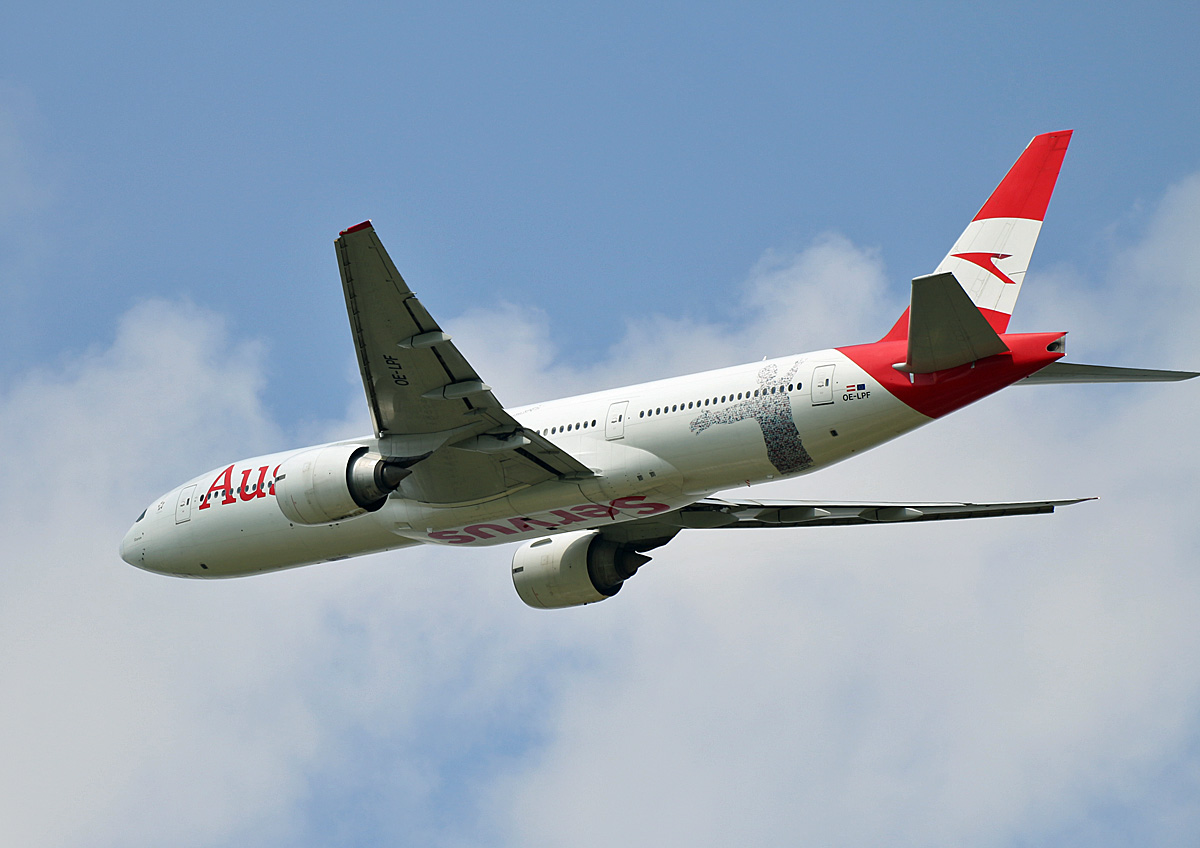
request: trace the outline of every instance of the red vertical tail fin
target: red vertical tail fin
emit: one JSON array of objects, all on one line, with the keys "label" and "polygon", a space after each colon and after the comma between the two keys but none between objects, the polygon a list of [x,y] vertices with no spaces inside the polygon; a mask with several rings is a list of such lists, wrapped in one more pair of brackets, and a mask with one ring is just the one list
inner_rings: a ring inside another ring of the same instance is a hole
[{"label": "red vertical tail fin", "polygon": [[[935,274],[952,273],[975,305],[999,334],[1005,332],[1017,300],[1072,133],[1068,130],[1039,135],[1033,139],[935,270]],[[882,340],[903,340],[908,338],[908,310]]]}]

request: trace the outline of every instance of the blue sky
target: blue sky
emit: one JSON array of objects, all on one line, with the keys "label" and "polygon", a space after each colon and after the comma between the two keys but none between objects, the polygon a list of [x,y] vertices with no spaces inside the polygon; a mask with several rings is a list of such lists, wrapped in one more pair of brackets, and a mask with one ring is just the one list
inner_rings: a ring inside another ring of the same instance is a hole
[{"label": "blue sky", "polygon": [[595,608],[539,616],[521,605],[506,580],[510,551],[418,551],[221,585],[162,580],[124,567],[115,547],[130,518],[163,489],[222,461],[367,429],[332,248],[338,230],[370,217],[409,283],[509,404],[883,335],[904,305],[909,278],[931,270],[1032,135],[1076,129],[1013,328],[1071,331],[1071,360],[1181,368],[1200,366],[1192,325],[1200,317],[1197,8],[1025,2],[999,5],[447,4],[334,9],[325,4],[205,5],[47,3],[22,8],[0,34],[0,528],[12,546],[0,594],[0,713],[10,716],[0,781],[0,841],[29,845],[640,844],[781,841],[875,845],[1188,844],[1196,830],[1200,727],[1195,513],[1196,387],[1017,389],[841,468],[762,491],[763,497],[1000,499],[1100,494],[1101,501],[1046,519],[848,533],[682,535],[615,600]]},{"label": "blue sky", "polygon": [[[9,201],[2,253],[12,284],[5,287],[5,372],[62,355],[64,328],[78,352],[142,296],[183,297],[223,313],[236,333],[264,339],[272,346],[267,398],[282,415],[314,414],[289,388],[288,369],[299,369],[328,395],[340,388],[348,352],[341,326],[327,317],[340,306],[329,241],[344,226],[372,217],[415,288],[441,313],[502,301],[538,306],[552,319],[552,340],[567,361],[586,362],[606,350],[629,314],[647,311],[730,319],[722,296],[768,248],[798,249],[829,228],[882,253],[897,290],[936,261],[1021,146],[1036,132],[1073,126],[1079,132],[1038,258],[1044,267],[1106,253],[1140,203],[1196,165],[1189,95],[1200,82],[1190,43],[1200,13],[1153,5],[1136,13],[1086,4],[1032,4],[983,9],[937,5],[804,8],[795,4],[705,7],[462,6],[361,8],[344,15],[316,5],[173,8],[49,4],[26,10],[2,38],[6,112],[31,197]],[[26,319],[55,306],[55,322]],[[292,327],[302,328],[309,344],[292,343]]]}]

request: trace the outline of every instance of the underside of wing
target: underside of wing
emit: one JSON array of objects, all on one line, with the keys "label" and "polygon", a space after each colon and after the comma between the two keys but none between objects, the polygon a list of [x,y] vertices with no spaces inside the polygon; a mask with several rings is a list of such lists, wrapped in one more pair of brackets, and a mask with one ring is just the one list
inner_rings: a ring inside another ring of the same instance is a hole
[{"label": "underside of wing", "polygon": [[607,528],[602,532],[606,538],[638,548],[639,542],[671,537],[683,529],[718,529],[808,527],[885,524],[1010,516],[1048,514],[1058,507],[1076,504],[1093,498],[996,503],[921,502],[728,501],[716,498],[706,498],[672,512]]},{"label": "underside of wing", "polygon": [[374,429],[384,455],[412,461],[412,475],[403,483],[406,493],[431,503],[457,503],[487,499],[555,477],[591,474],[588,468],[532,431],[525,430],[498,402],[492,391],[406,284],[368,221],[343,231],[335,243],[352,334]]}]

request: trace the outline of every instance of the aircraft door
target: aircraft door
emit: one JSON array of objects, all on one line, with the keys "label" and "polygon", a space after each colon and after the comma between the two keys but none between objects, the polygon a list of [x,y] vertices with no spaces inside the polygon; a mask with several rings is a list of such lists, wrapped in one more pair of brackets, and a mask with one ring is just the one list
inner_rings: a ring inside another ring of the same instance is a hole
[{"label": "aircraft door", "polygon": [[605,438],[609,440],[621,439],[624,435],[625,417],[628,405],[628,401],[622,401],[611,404],[608,413],[605,424]]},{"label": "aircraft door", "polygon": [[824,405],[833,403],[833,386],[832,382],[835,365],[831,364],[817,366],[814,370],[811,389],[812,399],[812,405]]},{"label": "aircraft door", "polygon": [[192,485],[183,488],[180,492],[176,510],[175,519],[177,524],[183,523],[190,520],[192,503],[197,485]]}]

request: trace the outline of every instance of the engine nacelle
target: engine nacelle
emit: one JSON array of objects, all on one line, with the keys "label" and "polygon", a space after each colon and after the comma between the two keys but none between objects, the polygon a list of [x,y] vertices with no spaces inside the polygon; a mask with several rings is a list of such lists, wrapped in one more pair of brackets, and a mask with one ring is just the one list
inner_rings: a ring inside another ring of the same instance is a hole
[{"label": "engine nacelle", "polygon": [[522,600],[531,607],[546,609],[576,606],[600,601],[617,594],[625,580],[632,576],[650,558],[617,543],[603,539],[597,531],[587,530],[560,534],[528,542],[519,548],[513,557],[512,574],[515,589]]},{"label": "engine nacelle", "polygon": [[364,445],[329,445],[302,452],[288,458],[280,467],[275,480],[275,493],[280,509],[291,522],[307,525],[317,525],[337,522],[380,509],[389,495],[410,472],[406,467],[372,452]]}]

